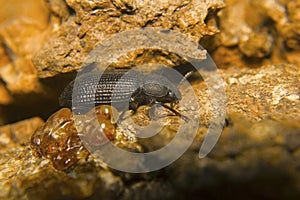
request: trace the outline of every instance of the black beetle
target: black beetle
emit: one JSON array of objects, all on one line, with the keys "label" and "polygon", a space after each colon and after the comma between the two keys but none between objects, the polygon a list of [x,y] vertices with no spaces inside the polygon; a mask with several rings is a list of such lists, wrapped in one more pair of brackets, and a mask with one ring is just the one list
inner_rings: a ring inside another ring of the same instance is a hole
[{"label": "black beetle", "polygon": [[[106,104],[110,104],[122,111],[131,110],[135,113],[138,107],[144,105],[150,105],[159,104],[168,109],[178,116],[182,116],[184,120],[188,119],[172,108],[174,104],[181,100],[181,95],[177,87],[175,87],[173,83],[163,75],[166,71],[159,70],[155,73],[149,74],[147,75],[141,72],[134,70],[114,69],[116,70],[105,70],[104,72],[94,71],[88,72],[78,77],[76,81],[72,81],[64,90],[60,96],[59,101],[60,106],[72,108],[75,113],[80,114],[87,112],[94,106]],[[171,106],[165,105],[169,102]]]}]

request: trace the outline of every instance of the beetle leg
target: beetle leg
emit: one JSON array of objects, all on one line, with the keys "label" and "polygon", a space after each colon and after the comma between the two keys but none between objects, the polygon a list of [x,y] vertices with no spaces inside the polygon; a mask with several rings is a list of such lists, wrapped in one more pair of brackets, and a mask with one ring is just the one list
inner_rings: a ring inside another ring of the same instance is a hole
[{"label": "beetle leg", "polygon": [[155,115],[155,107],[151,107],[148,114],[151,119],[153,119]]},{"label": "beetle leg", "polygon": [[148,114],[151,119],[155,119],[156,115],[155,117],[155,112],[156,106],[157,104],[161,105],[161,103],[156,102],[155,101],[153,106],[151,106],[151,107]]},{"label": "beetle leg", "polygon": [[159,102],[156,102],[156,104],[159,104],[166,108],[172,112],[177,116],[181,117],[185,120],[183,121],[187,121],[186,122],[190,119],[184,115],[183,115],[171,107],[166,105]]},{"label": "beetle leg", "polygon": [[124,116],[126,112],[127,111],[122,111],[122,113],[120,115],[117,123],[118,123],[123,120],[124,120]]},{"label": "beetle leg", "polygon": [[186,122],[190,119],[184,115],[183,115],[171,107],[164,104],[161,104],[162,106],[168,109],[174,113],[176,115],[183,118],[185,120],[183,121],[187,121]]},{"label": "beetle leg", "polygon": [[[139,105],[133,101],[132,100],[129,104],[129,110],[132,110],[133,111],[132,115],[136,114],[137,110],[137,109]],[[124,112],[123,110],[120,116],[118,121],[121,121],[125,119],[124,117],[126,113],[128,110],[124,110]]]}]

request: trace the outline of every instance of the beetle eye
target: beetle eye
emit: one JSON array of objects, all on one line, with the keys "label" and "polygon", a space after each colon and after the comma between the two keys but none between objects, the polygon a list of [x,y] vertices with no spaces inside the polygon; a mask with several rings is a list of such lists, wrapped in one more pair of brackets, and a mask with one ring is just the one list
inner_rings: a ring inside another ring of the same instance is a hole
[{"label": "beetle eye", "polygon": [[170,91],[169,90],[168,95],[169,97],[173,99],[177,99],[177,98],[174,92]]}]

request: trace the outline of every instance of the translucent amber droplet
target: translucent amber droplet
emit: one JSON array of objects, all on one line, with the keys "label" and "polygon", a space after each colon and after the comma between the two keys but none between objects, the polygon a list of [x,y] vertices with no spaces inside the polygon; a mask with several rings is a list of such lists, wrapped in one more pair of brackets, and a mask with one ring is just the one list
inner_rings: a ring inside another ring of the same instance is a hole
[{"label": "translucent amber droplet", "polygon": [[80,134],[82,139],[83,139],[87,146],[88,145],[94,147],[98,147],[114,139],[115,135],[115,125],[111,122],[112,110],[110,106],[97,106],[96,109],[96,119],[94,114],[93,116],[93,111],[91,111],[85,116],[90,120],[84,120],[86,121],[83,126],[82,131]]},{"label": "translucent amber droplet", "polygon": [[31,138],[31,146],[37,156],[43,156],[51,160],[55,168],[59,170],[64,170],[71,166],[75,163],[80,159],[80,155],[88,155],[87,151],[84,147],[75,127],[72,113],[70,109],[64,108],[51,115],[43,125],[38,128]]},{"label": "translucent amber droplet", "polygon": [[42,156],[51,160],[55,168],[59,170],[64,170],[75,164],[80,159],[86,157],[89,153],[84,146],[86,143],[95,147],[100,146],[115,138],[115,125],[112,123],[113,119],[113,112],[117,113],[116,109],[106,105],[104,106],[98,106],[95,108],[96,116],[93,109],[81,118],[81,126],[78,130],[78,127],[75,128],[75,122],[71,110],[67,108],[63,108],[51,115],[47,121],[35,131],[31,138],[31,146],[34,151],[36,156]]},{"label": "translucent amber droplet", "polygon": [[95,109],[96,115],[100,117],[97,118],[108,120],[112,122],[110,123],[112,123],[116,122],[118,115],[118,114],[117,110],[113,107],[109,105],[103,105],[99,106],[96,106]]}]

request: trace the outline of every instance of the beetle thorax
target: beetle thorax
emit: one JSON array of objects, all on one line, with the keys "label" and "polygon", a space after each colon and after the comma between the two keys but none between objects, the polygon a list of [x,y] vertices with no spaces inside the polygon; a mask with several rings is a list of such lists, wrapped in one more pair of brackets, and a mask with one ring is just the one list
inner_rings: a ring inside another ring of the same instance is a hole
[{"label": "beetle thorax", "polygon": [[147,83],[142,86],[143,92],[147,95],[157,98],[161,97],[166,96],[168,92],[168,88],[166,86],[156,83]]}]

